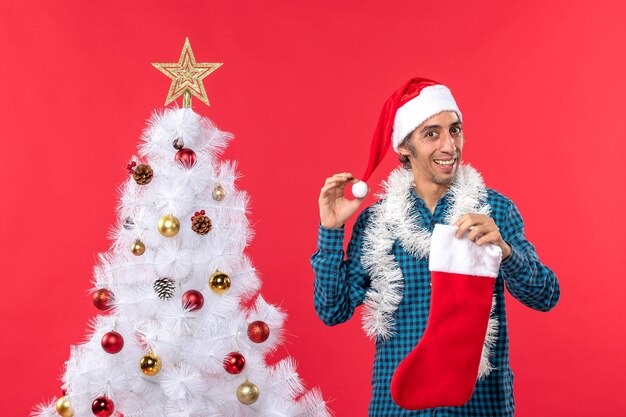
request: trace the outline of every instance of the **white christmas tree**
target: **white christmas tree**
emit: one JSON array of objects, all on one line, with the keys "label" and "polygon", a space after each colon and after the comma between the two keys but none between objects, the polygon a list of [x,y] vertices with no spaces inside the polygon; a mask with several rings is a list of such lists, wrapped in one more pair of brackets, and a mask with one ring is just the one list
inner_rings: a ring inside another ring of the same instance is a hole
[{"label": "white christmas tree", "polygon": [[[92,321],[90,334],[85,343],[72,347],[62,380],[63,397],[38,406],[33,415],[39,417],[73,416],[128,417],[329,416],[328,411],[318,389],[306,392],[292,359],[287,358],[270,367],[265,358],[281,344],[284,313],[258,295],[261,284],[254,267],[244,252],[252,237],[247,215],[249,199],[246,192],[236,189],[236,163],[218,159],[232,137],[190,108],[191,95],[204,94],[192,88],[194,68],[209,64],[196,64],[187,40],[179,64],[188,76],[187,84],[178,81],[185,108],[169,108],[154,114],[142,136],[139,153],[128,166],[129,178],[120,188],[117,223],[112,232],[112,247],[100,256],[94,272],[94,305],[103,312]],[[170,89],[169,99],[175,96],[177,90]]]}]

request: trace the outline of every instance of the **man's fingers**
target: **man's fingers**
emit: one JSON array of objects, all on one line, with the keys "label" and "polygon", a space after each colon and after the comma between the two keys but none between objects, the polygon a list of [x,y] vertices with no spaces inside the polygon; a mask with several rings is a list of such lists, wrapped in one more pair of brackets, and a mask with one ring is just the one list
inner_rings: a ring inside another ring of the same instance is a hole
[{"label": "man's fingers", "polygon": [[330,178],[342,178],[349,179],[353,177],[351,173],[345,172],[343,173],[339,173],[335,174]]},{"label": "man's fingers", "polygon": [[490,231],[491,230],[489,226],[484,224],[479,224],[473,226],[467,236],[471,241],[475,241],[478,236],[481,235],[487,235]]},{"label": "man's fingers", "polygon": [[326,179],[325,184],[329,184],[331,182],[339,181],[346,182],[352,179],[352,175],[349,173],[343,173],[341,174],[336,174]]},{"label": "man's fingers", "polygon": [[462,215],[459,219],[458,218],[454,224],[455,226],[460,227],[461,223],[462,223],[469,218],[470,214],[464,214],[466,215]]},{"label": "man's fingers", "polygon": [[335,179],[335,177],[330,177],[326,179],[324,185],[326,185],[330,182],[334,181]]},{"label": "man's fingers", "polygon": [[329,181],[329,182],[325,184],[323,188],[339,188],[343,189],[347,183],[347,181],[337,180],[333,180],[335,181]]},{"label": "man's fingers", "polygon": [[342,182],[335,181],[325,185],[321,188],[320,198],[330,197],[334,197],[338,195],[343,195],[346,183]]},{"label": "man's fingers", "polygon": [[[331,177],[328,182],[322,187],[320,195],[320,199],[334,197],[343,196],[346,187],[348,183],[354,183],[360,180],[352,178],[352,179],[348,181],[346,179],[338,178],[332,179]],[[357,199],[362,201],[365,199]]]},{"label": "man's fingers", "polygon": [[480,246],[487,243],[494,243],[494,245],[497,241],[497,231],[493,231],[484,235],[478,239],[475,243]]},{"label": "man's fingers", "polygon": [[458,229],[456,233],[456,237],[458,238],[462,238],[465,234],[473,225],[474,221],[470,218],[466,218],[465,220],[461,222],[458,226]]},{"label": "man's fingers", "polygon": [[321,190],[320,195],[320,199],[335,197],[338,192],[341,193],[343,192],[337,188],[339,187],[329,186],[324,186]]}]

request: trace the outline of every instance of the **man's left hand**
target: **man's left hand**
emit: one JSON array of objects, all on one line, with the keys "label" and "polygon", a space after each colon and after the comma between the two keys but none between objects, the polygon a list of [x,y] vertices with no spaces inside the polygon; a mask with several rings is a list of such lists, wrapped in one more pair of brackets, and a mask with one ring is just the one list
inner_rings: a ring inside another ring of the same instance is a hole
[{"label": "man's left hand", "polygon": [[457,238],[461,238],[465,233],[469,231],[467,237],[478,245],[482,245],[487,243],[491,243],[499,246],[502,250],[502,260],[506,259],[511,254],[511,248],[503,239],[497,226],[492,218],[483,214],[465,214],[458,219],[455,224],[458,228],[456,235]]}]

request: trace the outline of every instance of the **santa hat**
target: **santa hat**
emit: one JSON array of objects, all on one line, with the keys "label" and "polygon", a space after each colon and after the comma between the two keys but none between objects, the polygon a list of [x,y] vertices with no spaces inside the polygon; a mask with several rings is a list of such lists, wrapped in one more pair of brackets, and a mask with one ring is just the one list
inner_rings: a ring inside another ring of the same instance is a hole
[{"label": "santa hat", "polygon": [[368,166],[360,181],[352,185],[353,195],[357,198],[365,198],[368,189],[366,183],[375,169],[383,159],[390,145],[398,153],[398,147],[404,138],[427,119],[443,111],[456,111],[460,120],[462,115],[449,89],[445,86],[435,81],[424,78],[412,78],[390,96],[384,104],[372,141]]}]

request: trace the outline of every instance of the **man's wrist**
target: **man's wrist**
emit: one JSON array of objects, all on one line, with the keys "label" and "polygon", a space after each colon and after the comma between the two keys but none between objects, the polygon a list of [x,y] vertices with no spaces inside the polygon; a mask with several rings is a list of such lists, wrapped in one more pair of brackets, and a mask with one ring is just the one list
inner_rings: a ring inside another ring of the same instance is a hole
[{"label": "man's wrist", "polygon": [[502,247],[502,261],[506,260],[511,255],[512,249],[505,241]]},{"label": "man's wrist", "polygon": [[335,225],[331,224],[332,225],[326,225],[322,222],[320,222],[320,225],[325,228],[328,229],[343,229],[344,225],[344,224]]},{"label": "man's wrist", "polygon": [[523,269],[526,262],[525,256],[513,245],[509,245],[511,248],[511,253],[506,259],[501,262],[500,267],[504,272],[506,277],[514,277]]}]

